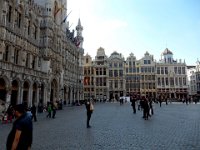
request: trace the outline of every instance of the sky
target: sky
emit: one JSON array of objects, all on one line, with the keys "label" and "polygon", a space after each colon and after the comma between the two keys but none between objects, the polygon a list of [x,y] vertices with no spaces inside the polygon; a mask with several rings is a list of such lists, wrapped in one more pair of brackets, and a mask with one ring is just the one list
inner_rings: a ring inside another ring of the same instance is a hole
[{"label": "sky", "polygon": [[141,59],[147,51],[158,61],[161,57],[162,52],[167,48],[173,52],[173,58],[178,60],[180,59],[185,60],[187,65],[195,65],[198,58],[200,61],[200,0],[67,0],[67,6],[68,12],[71,12],[67,19],[69,20],[70,30],[74,29],[78,22],[78,18],[80,18],[83,29],[83,33],[84,41],[83,46],[85,54],[89,54],[93,59],[96,55],[98,47],[104,48],[105,52],[108,57],[115,51],[122,54],[126,59],[132,52],[136,57],[137,59]]}]

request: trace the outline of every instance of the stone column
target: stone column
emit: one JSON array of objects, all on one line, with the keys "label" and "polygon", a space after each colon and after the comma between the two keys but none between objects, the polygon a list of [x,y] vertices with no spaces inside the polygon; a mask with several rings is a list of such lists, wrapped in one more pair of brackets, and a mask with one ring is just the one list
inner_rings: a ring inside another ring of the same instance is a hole
[{"label": "stone column", "polygon": [[9,104],[11,103],[11,98],[12,86],[11,88],[10,86],[6,88],[6,103]]},{"label": "stone column", "polygon": [[23,90],[23,85],[20,85],[19,88],[18,100],[17,104],[21,104],[23,99],[23,94],[24,88]]},{"label": "stone column", "polygon": [[33,96],[33,86],[32,84],[29,88],[28,93],[28,102],[27,102],[29,107],[33,106],[32,105],[33,98],[32,100]]}]

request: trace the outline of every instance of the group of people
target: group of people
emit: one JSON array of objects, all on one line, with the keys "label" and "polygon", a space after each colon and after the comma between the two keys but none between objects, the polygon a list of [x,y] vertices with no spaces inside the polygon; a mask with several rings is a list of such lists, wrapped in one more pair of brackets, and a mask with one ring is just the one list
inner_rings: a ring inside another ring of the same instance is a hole
[{"label": "group of people", "polygon": [[148,120],[149,117],[154,114],[152,102],[153,102],[151,98],[148,99],[144,97],[140,98],[140,100],[136,100],[138,99],[136,97],[132,96],[130,99],[131,104],[133,111],[134,114],[136,114],[136,102],[138,101],[138,110],[143,110],[143,118],[146,120]]}]

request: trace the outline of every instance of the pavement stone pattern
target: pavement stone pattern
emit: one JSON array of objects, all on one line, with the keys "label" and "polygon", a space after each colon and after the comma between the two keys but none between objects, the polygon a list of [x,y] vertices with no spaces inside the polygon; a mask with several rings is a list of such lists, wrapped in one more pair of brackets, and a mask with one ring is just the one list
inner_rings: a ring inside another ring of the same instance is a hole
[{"label": "pavement stone pattern", "polygon": [[[120,103],[97,103],[94,105],[95,109],[91,118],[91,124],[92,128],[86,128],[86,110],[84,105],[71,107],[66,107],[62,110],[57,111],[56,118],[54,119],[50,118],[46,118],[46,113],[38,114],[38,122],[34,122],[34,129],[32,150],[200,150],[200,104],[190,104],[188,105],[180,103],[175,103],[166,105],[163,103],[161,108],[158,104],[154,104],[154,115],[148,120],[144,120],[142,117],[142,111],[138,111],[134,115],[130,103],[126,103],[120,106]],[[0,150],[4,150],[7,136],[12,127],[12,124],[0,124]]]}]

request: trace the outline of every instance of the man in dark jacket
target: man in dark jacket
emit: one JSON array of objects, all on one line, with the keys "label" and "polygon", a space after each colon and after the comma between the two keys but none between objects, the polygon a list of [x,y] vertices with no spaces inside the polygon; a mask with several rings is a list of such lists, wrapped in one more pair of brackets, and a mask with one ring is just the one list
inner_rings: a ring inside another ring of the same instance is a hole
[{"label": "man in dark jacket", "polygon": [[14,107],[14,112],[16,119],[14,123],[13,122],[13,127],[11,131],[8,136],[7,141],[7,145],[6,143],[7,149],[8,150],[12,150],[10,149],[19,150],[28,150],[31,148],[32,142],[32,137],[33,127],[31,118],[29,117],[25,111],[25,108],[23,104],[19,104]]}]

